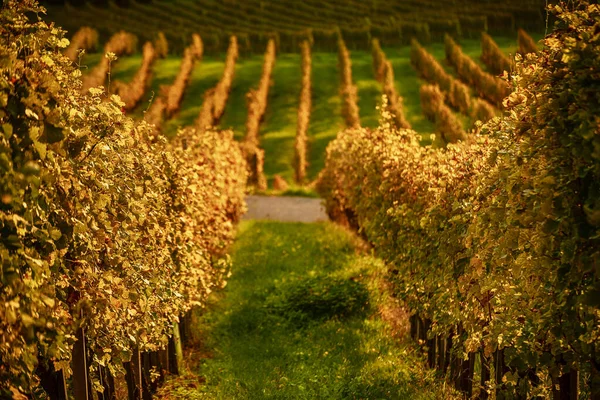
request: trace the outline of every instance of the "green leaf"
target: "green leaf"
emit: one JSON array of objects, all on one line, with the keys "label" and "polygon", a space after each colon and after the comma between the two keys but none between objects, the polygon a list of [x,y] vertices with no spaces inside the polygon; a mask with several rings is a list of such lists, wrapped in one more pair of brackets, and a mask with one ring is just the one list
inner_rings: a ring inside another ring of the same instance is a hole
[{"label": "green leaf", "polygon": [[13,127],[11,124],[7,123],[6,123],[2,125],[2,127],[4,134],[7,139],[11,137],[13,133]]}]

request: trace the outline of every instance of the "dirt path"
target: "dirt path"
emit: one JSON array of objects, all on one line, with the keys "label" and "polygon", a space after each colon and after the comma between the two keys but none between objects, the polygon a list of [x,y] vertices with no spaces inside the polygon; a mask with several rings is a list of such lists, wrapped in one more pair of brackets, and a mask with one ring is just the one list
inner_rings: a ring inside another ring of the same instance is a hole
[{"label": "dirt path", "polygon": [[306,223],[324,221],[328,220],[325,210],[320,199],[301,197],[263,196],[249,195],[246,199],[248,207],[248,211],[242,219],[274,220],[288,222],[304,222]]}]

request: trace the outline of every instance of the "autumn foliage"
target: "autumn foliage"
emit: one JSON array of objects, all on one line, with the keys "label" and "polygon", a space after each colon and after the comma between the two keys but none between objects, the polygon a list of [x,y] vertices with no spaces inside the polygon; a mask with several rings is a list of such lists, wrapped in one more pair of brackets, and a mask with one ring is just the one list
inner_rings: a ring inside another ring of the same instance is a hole
[{"label": "autumn foliage", "polygon": [[260,149],[259,144],[260,140],[259,135],[259,129],[267,107],[269,90],[271,83],[271,77],[276,58],[275,49],[275,43],[274,39],[269,39],[265,53],[261,77],[257,88],[249,91],[246,96],[247,102],[248,112],[245,126],[246,130],[243,146],[243,150],[249,167],[249,183],[255,185],[260,190],[265,190],[267,186],[266,178],[264,174],[264,150]]},{"label": "autumn foliage", "polygon": [[240,149],[230,133],[212,131],[199,135],[187,129],[172,144],[154,136],[150,125],[133,121],[120,110],[124,105],[117,96],[108,96],[102,89],[92,88],[83,94],[80,73],[60,51],[68,45],[64,32],[34,17],[29,21],[23,10],[42,11],[34,0],[4,2],[0,16],[0,52],[11,60],[0,68],[0,228],[0,259],[2,266],[0,325],[0,398],[33,394],[39,381],[35,373],[38,365],[62,370],[68,377],[75,332],[84,328],[90,353],[90,373],[94,379],[98,365],[108,366],[114,376],[124,374],[123,362],[129,361],[134,349],[149,350],[163,348],[172,332],[172,325],[190,307],[203,303],[210,290],[223,284],[227,263],[212,256],[222,253],[233,238],[233,225],[243,212],[246,169]]},{"label": "autumn foliage", "polygon": [[518,45],[518,50],[520,54],[524,56],[529,53],[537,53],[538,49],[536,44],[532,37],[523,29],[519,28],[518,31],[518,39],[517,37]]},{"label": "autumn foliage", "polygon": [[478,93],[479,97],[486,99],[496,106],[500,106],[503,99],[512,91],[508,82],[498,77],[491,75],[483,70],[473,59],[463,53],[460,47],[449,35],[445,35],[445,46],[446,58],[450,64],[454,67],[461,80],[468,84]]},{"label": "autumn foliage", "polygon": [[372,49],[373,63],[377,80],[381,82],[383,87],[382,90],[387,99],[387,111],[391,113],[394,117],[394,121],[397,127],[410,129],[410,124],[404,114],[401,97],[397,92],[395,82],[393,67],[391,63],[387,58],[380,46],[378,39],[373,39],[372,44]]},{"label": "autumn foliage", "polygon": [[158,95],[152,99],[152,104],[145,113],[144,120],[154,126],[155,132],[160,132],[164,118],[171,118],[179,109],[192,72],[196,62],[202,57],[203,51],[203,47],[201,39],[199,35],[195,34],[192,37],[192,44],[185,49],[178,73],[172,85],[162,86]]},{"label": "autumn foliage", "polygon": [[482,32],[481,37],[481,47],[482,51],[481,58],[483,62],[491,72],[497,75],[501,75],[504,71],[511,72],[514,67],[514,62],[511,61],[498,46],[494,40],[489,34]]},{"label": "autumn foliage", "polygon": [[[591,78],[600,72],[600,37],[592,34],[600,23],[600,7],[580,4],[572,12],[552,5],[558,21],[556,30],[545,39],[545,48],[536,55],[515,64],[514,89],[503,102],[509,113],[488,122],[468,140],[439,149],[420,146],[417,133],[383,126],[375,130],[359,129],[343,131],[328,147],[326,166],[320,177],[319,190],[325,198],[329,215],[361,231],[390,265],[390,276],[397,294],[414,313],[428,320],[427,337],[452,337],[452,354],[466,361],[474,353],[494,372],[482,380],[481,392],[495,393],[497,398],[568,398],[566,382],[580,375],[581,393],[599,393],[599,339],[600,245],[600,129],[596,119],[600,109],[598,80]],[[504,354],[502,368],[492,362],[500,351]]]},{"label": "autumn foliage", "polygon": [[228,99],[235,72],[236,61],[238,56],[238,46],[236,37],[231,36],[226,58],[224,71],[220,80],[215,87],[209,89],[204,93],[203,98],[202,106],[198,116],[195,122],[195,126],[200,130],[206,129],[208,127],[215,126],[219,121],[224,113],[226,104]]},{"label": "autumn foliage", "polygon": [[218,122],[223,115],[235,73],[236,62],[239,55],[238,41],[236,36],[231,36],[225,62],[225,68],[221,79],[215,88],[214,92],[213,115],[214,121]]},{"label": "autumn foliage", "polygon": [[171,118],[179,109],[192,72],[197,61],[201,60],[203,53],[203,44],[199,34],[192,34],[192,44],[185,49],[179,72],[174,81],[169,87],[166,96],[166,100],[165,113],[167,118]]},{"label": "autumn foliage", "polygon": [[296,139],[295,140],[295,178],[297,183],[302,184],[306,177],[307,161],[307,135],[312,105],[311,92],[311,73],[312,69],[311,50],[310,45],[308,40],[304,40],[301,44],[302,69],[301,88],[298,110]]},{"label": "autumn foliage", "polygon": [[454,143],[460,140],[465,140],[467,135],[462,126],[461,121],[457,118],[449,107],[444,104],[444,95],[437,85],[422,85],[420,89],[420,98],[422,111],[426,117],[435,123],[436,127],[436,133],[439,137],[438,144],[443,145],[450,143]]},{"label": "autumn foliage", "polygon": [[347,127],[352,128],[360,126],[360,120],[358,104],[358,91],[356,85],[353,83],[351,61],[350,54],[343,40],[340,35],[338,42],[338,64],[340,71],[341,82],[340,83],[340,93],[342,97],[342,112]]},{"label": "autumn foliage", "polygon": [[411,63],[421,77],[429,82],[438,86],[441,91],[445,93],[447,102],[455,109],[466,115],[470,112],[472,104],[471,94],[469,88],[463,83],[446,72],[441,64],[424,48],[419,43],[415,38],[411,42]]}]

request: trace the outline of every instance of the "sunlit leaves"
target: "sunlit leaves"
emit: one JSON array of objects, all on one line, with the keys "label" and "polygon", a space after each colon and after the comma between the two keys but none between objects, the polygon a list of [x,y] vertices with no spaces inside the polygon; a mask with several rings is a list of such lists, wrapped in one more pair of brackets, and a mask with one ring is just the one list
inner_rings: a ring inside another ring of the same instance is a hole
[{"label": "sunlit leaves", "polygon": [[244,210],[245,166],[231,133],[209,132],[200,137],[195,130],[183,134],[185,140],[168,145],[165,139],[154,137],[151,126],[137,123],[123,114],[119,97],[107,95],[102,88],[92,88],[82,95],[79,75],[68,59],[59,53],[63,32],[40,21],[28,22],[20,7],[38,8],[34,1],[6,2],[0,14],[0,51],[10,62],[0,68],[0,238],[0,398],[17,392],[30,393],[36,384],[35,369],[38,362],[49,363],[67,372],[76,329],[83,327],[96,364],[107,365],[114,374],[122,373],[122,362],[129,360],[135,346],[143,350],[164,347],[173,322],[193,305],[201,304],[213,286],[222,284],[227,272],[224,261],[213,261],[213,256],[223,253],[233,236],[233,225]]},{"label": "sunlit leaves", "polygon": [[[418,146],[415,133],[382,127],[372,131],[362,129],[342,132],[328,148],[326,167],[320,178],[320,190],[326,199],[329,214],[360,230],[392,265],[390,273],[397,294],[414,311],[432,321],[431,334],[465,331],[459,350],[471,352],[483,350],[486,355],[503,348],[510,371],[502,378],[506,388],[526,397],[550,394],[553,381],[571,368],[580,369],[593,358],[594,342],[600,339],[598,296],[600,284],[600,189],[599,126],[600,102],[598,78],[600,69],[600,39],[596,32],[600,19],[600,7],[581,5],[577,12],[560,10],[558,29],[546,39],[547,50],[517,59],[513,81],[516,90],[503,101],[508,113],[485,124],[471,143],[461,143],[438,151]],[[539,380],[534,384],[521,377],[534,370]]]}]

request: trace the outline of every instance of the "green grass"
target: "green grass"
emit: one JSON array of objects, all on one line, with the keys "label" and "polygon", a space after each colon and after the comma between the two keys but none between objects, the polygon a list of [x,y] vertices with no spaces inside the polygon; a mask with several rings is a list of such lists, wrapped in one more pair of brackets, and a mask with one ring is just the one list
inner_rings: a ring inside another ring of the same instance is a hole
[{"label": "green grass", "polygon": [[340,78],[337,66],[337,53],[314,52],[312,56],[312,109],[308,133],[309,138],[308,147],[308,161],[307,176],[309,181],[316,178],[320,170],[324,167],[325,157],[325,150],[328,143],[337,136],[337,133],[345,127],[341,112],[341,99],[339,95],[339,86]]},{"label": "green grass", "polygon": [[94,53],[85,53],[81,59],[80,69],[84,75],[96,66],[104,56],[104,53],[100,52]]},{"label": "green grass", "polygon": [[371,52],[359,51],[352,51],[351,54],[353,79],[358,89],[358,103],[361,126],[371,128],[377,127],[379,123],[379,113],[376,108],[381,101],[381,94],[382,96],[381,86],[375,77]]},{"label": "green grass", "polygon": [[211,352],[213,356],[203,359],[196,372],[203,384],[192,384],[194,377],[167,382],[162,394],[163,399],[399,399],[436,399],[449,397],[436,384],[432,373],[423,369],[422,362],[411,345],[402,339],[393,339],[388,324],[379,318],[378,305],[383,297],[378,284],[384,265],[370,256],[358,255],[355,250],[356,239],[345,230],[331,223],[309,224],[247,221],[240,226],[239,235],[233,249],[233,275],[225,289],[193,327],[198,340],[202,341],[203,353]]},{"label": "green grass", "polygon": [[129,56],[121,56],[112,64],[111,79],[113,82],[119,80],[125,82],[130,82],[140,67],[142,62],[142,53],[137,53]]},{"label": "green grass", "polygon": [[281,175],[288,183],[292,184],[294,179],[294,172],[293,163],[295,151],[294,147],[297,125],[297,114],[301,84],[301,59],[299,54],[278,54],[272,76],[272,85],[270,89],[266,114],[260,132],[261,147],[266,151],[264,170],[270,185],[275,174]]}]

